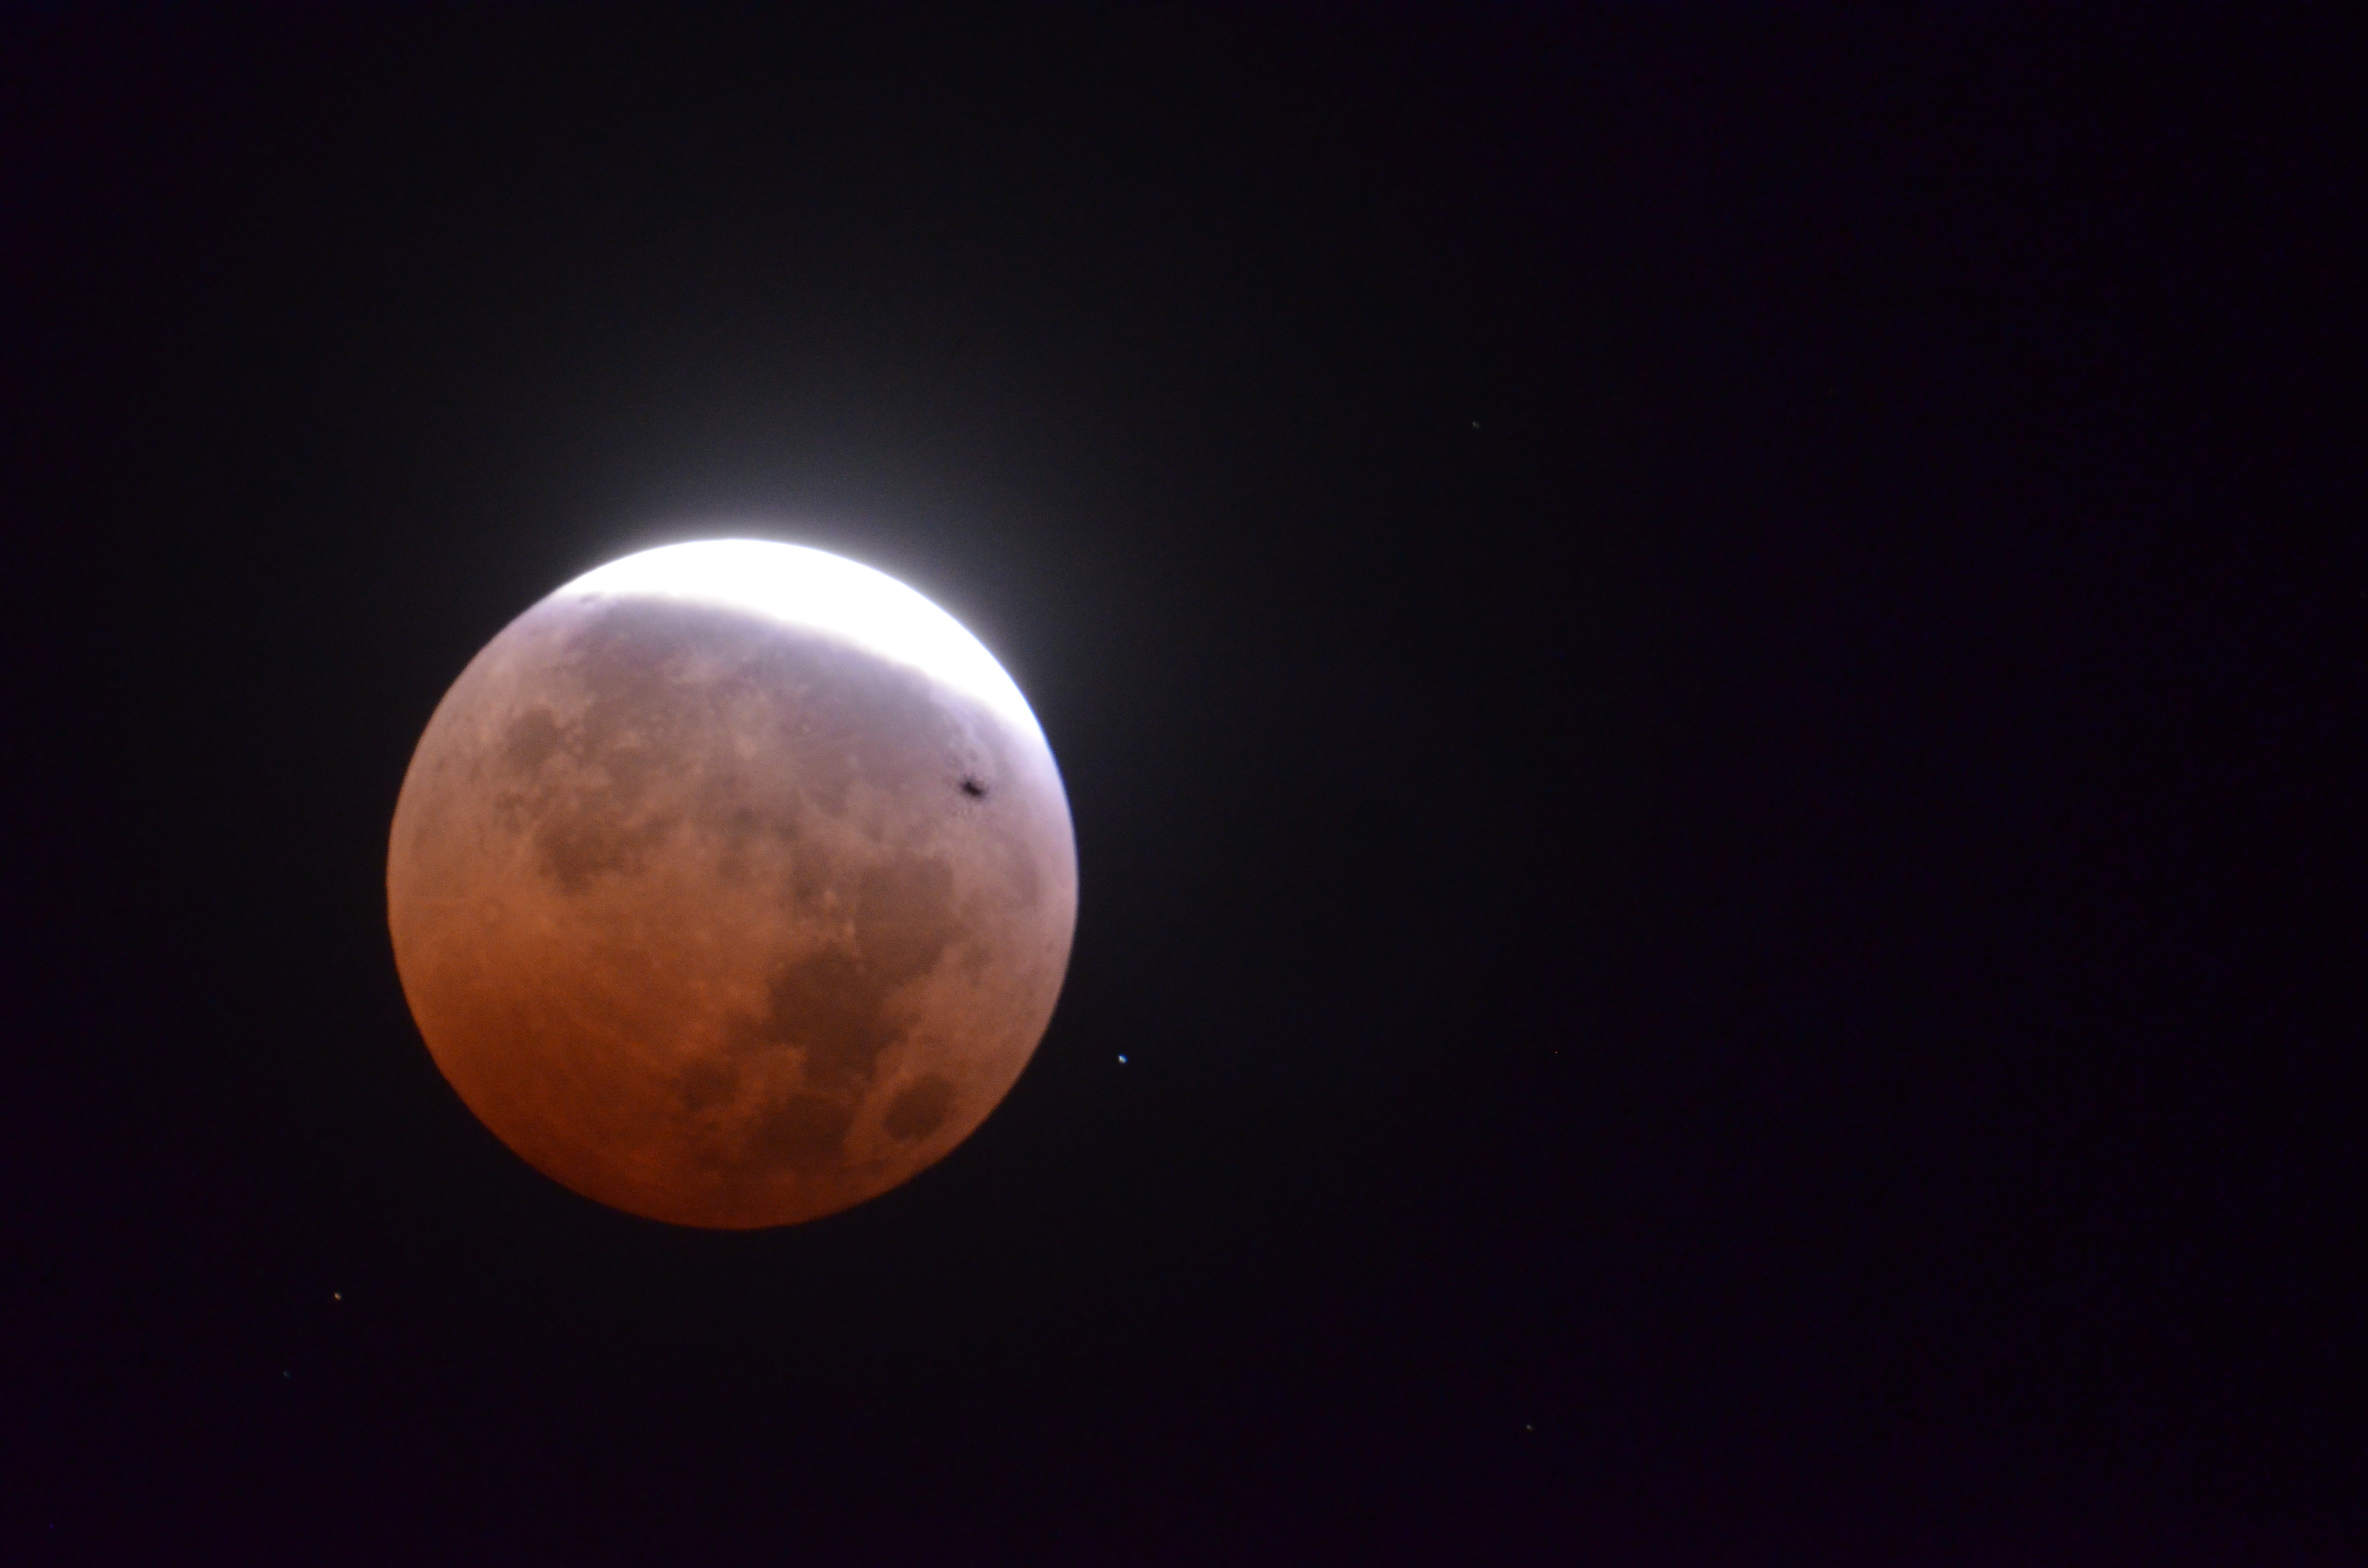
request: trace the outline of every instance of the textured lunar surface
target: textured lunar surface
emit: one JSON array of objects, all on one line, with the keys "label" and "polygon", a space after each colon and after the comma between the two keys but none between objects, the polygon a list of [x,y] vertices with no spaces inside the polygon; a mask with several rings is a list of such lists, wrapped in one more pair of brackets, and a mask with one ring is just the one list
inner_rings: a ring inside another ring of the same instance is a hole
[{"label": "textured lunar surface", "polygon": [[1049,746],[1005,676],[1003,701],[836,630],[734,604],[572,585],[513,621],[468,667],[435,712],[404,783],[393,827],[388,876],[391,928],[404,994],[438,1064],[469,1107],[520,1156],[576,1192],[628,1211],[688,1225],[740,1228],[791,1223],[838,1210],[892,1187],[942,1157],[980,1124],[1019,1075],[1050,1019],[1066,966],[1077,902],[1073,829]]}]

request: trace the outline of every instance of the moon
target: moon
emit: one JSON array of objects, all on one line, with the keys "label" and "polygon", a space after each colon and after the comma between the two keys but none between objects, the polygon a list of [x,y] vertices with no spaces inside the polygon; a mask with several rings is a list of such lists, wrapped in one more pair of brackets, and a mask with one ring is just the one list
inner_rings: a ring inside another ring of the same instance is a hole
[{"label": "moon", "polygon": [[476,654],[435,710],[406,771],[392,825],[387,874],[390,924],[402,989],[436,1063],[469,1108],[518,1156],[577,1193],[625,1211],[686,1226],[746,1229],[807,1221],[882,1194],[940,1159],[983,1122],[1027,1064],[1053,1013],[1075,934],[1078,876],[1068,802],[1047,740],[1017,685],[976,638],[918,593],[871,568],[816,550],[757,540],[715,540],[648,550],[587,573],[529,608]]}]

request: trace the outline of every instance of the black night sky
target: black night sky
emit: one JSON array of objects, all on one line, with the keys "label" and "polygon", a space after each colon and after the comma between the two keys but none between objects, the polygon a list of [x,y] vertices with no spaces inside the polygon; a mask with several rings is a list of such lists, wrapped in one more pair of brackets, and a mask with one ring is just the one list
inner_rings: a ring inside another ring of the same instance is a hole
[{"label": "black night sky", "polygon": [[[0,25],[0,480],[5,616],[0,1560],[56,1562],[1875,1563],[2356,1562],[2368,1551],[2362,1080],[2362,227],[2351,42],[2324,13],[1949,5],[1862,18],[1691,6],[1178,6],[918,13],[376,5],[12,8]],[[632,548],[753,530],[848,553],[918,586],[982,636],[1029,693],[1069,782],[1084,888],[1075,961],[1051,1032],[1004,1107],[952,1157],[889,1197],[807,1227],[743,1234],[677,1230],[592,1206],[511,1156],[445,1085],[409,1020],[385,936],[385,833],[412,744],[466,660],[546,591]]]}]

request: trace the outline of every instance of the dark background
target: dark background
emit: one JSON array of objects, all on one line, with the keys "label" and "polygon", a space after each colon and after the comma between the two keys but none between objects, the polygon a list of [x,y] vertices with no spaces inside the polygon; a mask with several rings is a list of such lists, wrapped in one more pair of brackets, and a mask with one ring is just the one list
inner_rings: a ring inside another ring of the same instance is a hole
[{"label": "dark background", "polygon": [[[1698,7],[1477,6],[809,17],[442,6],[12,10],[0,28],[0,581],[6,581],[3,1558],[65,1562],[2339,1562],[2367,1551],[2361,1147],[2362,235],[2353,43],[2325,13],[1947,6],[1846,21]],[[968,1144],[903,1190],[780,1233],[694,1233],[599,1210],[509,1156],[447,1089],[407,1019],[382,925],[383,836],[410,748],[447,684],[505,621],[571,575],[637,546],[723,529],[836,548],[908,580],[981,633],[1035,703],[1073,790],[1084,906],[1062,1008],[1025,1078]]]}]

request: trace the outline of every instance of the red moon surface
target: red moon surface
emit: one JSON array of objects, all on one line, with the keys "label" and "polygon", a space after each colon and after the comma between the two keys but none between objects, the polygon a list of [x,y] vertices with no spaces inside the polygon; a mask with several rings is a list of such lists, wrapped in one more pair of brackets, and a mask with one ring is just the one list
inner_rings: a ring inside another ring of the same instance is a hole
[{"label": "red moon surface", "polygon": [[977,640],[918,594],[858,563],[799,546],[727,539],[646,551],[586,574],[526,611],[472,661],[435,711],[404,778],[387,863],[390,924],[404,993],[437,1064],[470,1108],[520,1157],[576,1192],[625,1211],[693,1227],[755,1228],[813,1220],[889,1190],[944,1156],[990,1114],[1023,1070],[1048,1024],[1065,972],[1077,906],[1076,862],[1067,801],[1047,742],[1017,687]]}]

